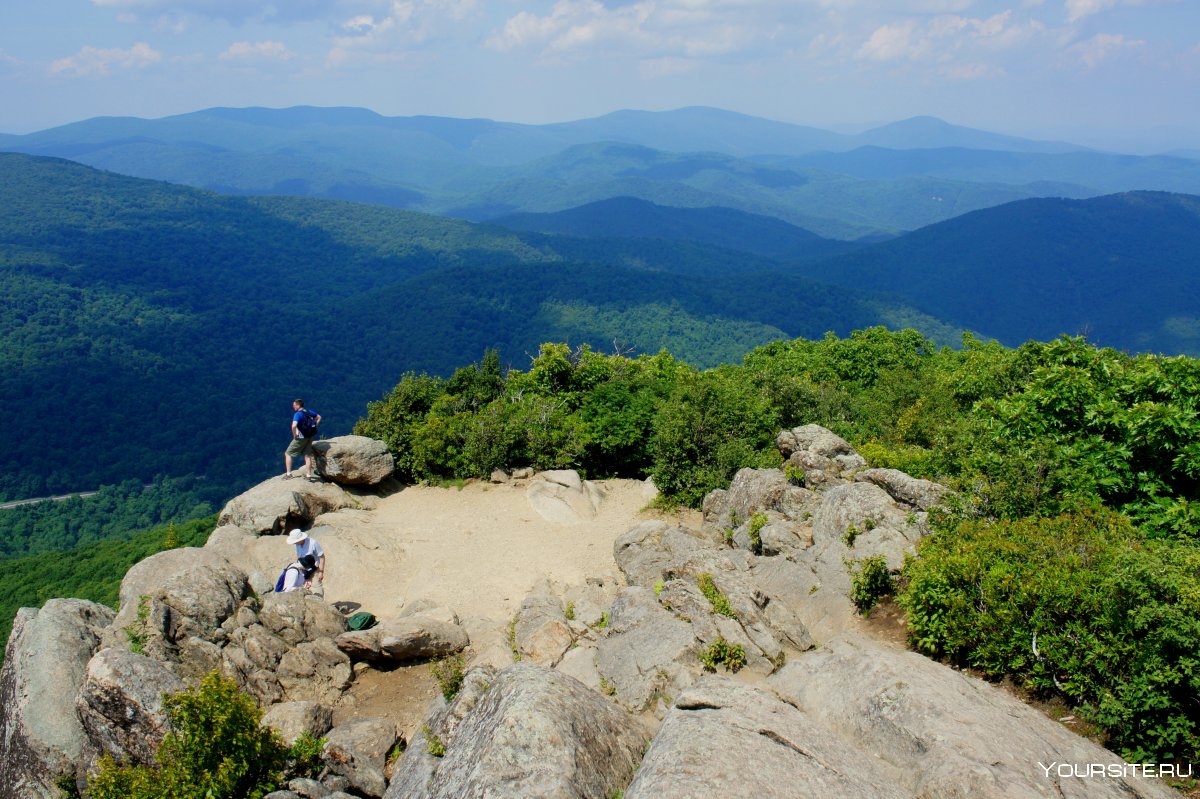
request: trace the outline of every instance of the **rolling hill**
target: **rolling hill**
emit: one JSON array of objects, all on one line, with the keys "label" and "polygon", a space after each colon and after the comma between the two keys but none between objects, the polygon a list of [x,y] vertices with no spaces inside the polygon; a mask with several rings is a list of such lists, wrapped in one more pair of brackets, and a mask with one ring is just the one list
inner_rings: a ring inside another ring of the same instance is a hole
[{"label": "rolling hill", "polygon": [[1200,356],[1200,197],[1156,192],[1133,192],[1082,200],[1032,199],[972,213],[846,255],[797,267],[804,274],[846,287],[866,286],[900,296],[931,314],[961,326],[982,330],[1011,346],[1030,338],[1045,340],[1063,334],[1086,334],[1094,343],[1129,350]]}]

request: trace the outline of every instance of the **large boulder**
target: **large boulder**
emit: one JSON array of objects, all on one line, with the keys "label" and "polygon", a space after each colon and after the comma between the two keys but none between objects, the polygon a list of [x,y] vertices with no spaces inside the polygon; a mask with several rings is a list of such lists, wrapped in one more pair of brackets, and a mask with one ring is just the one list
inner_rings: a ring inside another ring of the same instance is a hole
[{"label": "large boulder", "polygon": [[181,548],[161,552],[137,563],[127,572],[120,589],[121,608],[104,638],[104,647],[122,647],[137,639],[141,652],[166,663],[182,677],[196,678],[221,665],[220,647],[227,639],[226,620],[235,615],[251,592],[245,573],[215,552],[201,548]]},{"label": "large boulder", "polygon": [[549,586],[543,584],[526,596],[517,612],[513,629],[513,646],[523,659],[548,666],[555,666],[576,639],[565,616],[565,610],[561,600],[550,591]]},{"label": "large boulder", "polygon": [[369,630],[344,632],[336,638],[337,647],[354,660],[372,660],[398,662],[441,657],[461,651],[470,643],[467,632],[459,625],[420,614],[388,620]]},{"label": "large boulder", "polygon": [[[794,660],[767,681],[770,688],[788,703],[809,715],[816,723],[855,741],[897,769],[898,784],[914,795],[954,799],[1014,799],[1052,796],[1082,799],[1178,796],[1159,784],[1130,776],[1113,777],[1098,773],[1087,776],[1088,764],[1122,765],[1121,758],[1101,748],[996,687],[913,653],[882,646],[873,641],[840,639]],[[1071,764],[1070,769],[1056,769],[1058,764]]]},{"label": "large boulder", "polygon": [[311,642],[301,643],[284,654],[275,673],[287,701],[309,700],[332,706],[350,685],[352,678],[352,669],[349,657],[338,649],[331,638],[320,638]]},{"label": "large boulder", "polygon": [[113,611],[96,603],[70,599],[50,599],[41,610],[24,608],[15,615],[0,675],[0,799],[58,798],[57,779],[71,775],[86,745],[86,733],[76,714],[73,700],[85,677],[88,664],[99,645],[103,629],[112,622]]},{"label": "large boulder", "polygon": [[650,589],[630,587],[621,592],[612,607],[607,634],[597,642],[595,661],[602,692],[613,696],[625,708],[636,712],[652,708],[658,699],[676,693],[678,688],[690,684],[700,671],[699,646],[692,625],[662,607]]},{"label": "large boulder", "polygon": [[275,730],[289,747],[304,734],[320,739],[330,728],[332,720],[332,709],[317,702],[301,700],[292,702],[283,702],[270,706],[263,715],[262,724]]},{"label": "large boulder", "polygon": [[701,796],[745,796],[760,799],[859,799],[866,796],[881,799],[906,799],[911,795],[895,787],[894,770],[851,742],[812,723],[812,719],[768,692],[716,676],[704,680],[683,693],[664,719],[631,785],[624,793],[625,799],[690,799]]},{"label": "large boulder", "polygon": [[871,482],[856,482],[837,485],[824,492],[822,503],[813,520],[813,538],[815,546],[845,545],[847,557],[855,559],[881,555],[886,559],[889,568],[895,570],[902,566],[905,555],[912,552],[916,541],[928,532],[923,517],[908,507],[899,505],[886,490]]},{"label": "large boulder", "polygon": [[453,707],[434,716],[426,727],[444,748],[444,757],[436,758],[424,753],[433,742],[423,734],[413,744],[399,766],[384,799],[455,799],[472,796],[500,799],[546,799],[562,797],[591,797],[603,799],[617,794],[627,785],[640,760],[646,740],[638,722],[569,676],[533,664],[519,663],[504,670],[481,692],[465,692],[455,700],[471,702],[470,708],[453,727],[442,722],[454,715]]},{"label": "large boulder", "polygon": [[853,448],[849,443],[829,430],[819,425],[810,424],[788,430],[781,431],[777,436],[776,445],[782,456],[788,461],[806,468],[819,468],[839,474],[865,468],[866,462]]},{"label": "large boulder", "polygon": [[773,511],[798,521],[807,509],[815,510],[816,501],[812,491],[793,485],[779,469],[759,469],[743,468],[736,473],[728,490],[723,493],[713,492],[711,499],[706,497],[704,508],[705,525],[720,530],[737,528],[747,523],[756,513]]},{"label": "large boulder", "polygon": [[382,441],[362,436],[348,435],[315,442],[314,447],[317,471],[326,478],[338,484],[361,485],[375,485],[389,477],[395,470],[394,458]]},{"label": "large boulder", "polygon": [[675,564],[700,549],[711,549],[723,546],[720,536],[660,521],[646,521],[638,524],[617,538],[614,544],[614,559],[629,584],[651,587],[668,575]]},{"label": "large boulder", "polygon": [[854,478],[856,482],[869,482],[882,488],[896,501],[912,507],[920,511],[927,511],[943,502],[951,492],[943,485],[930,481],[913,477],[899,470],[876,468],[857,473]]},{"label": "large boulder", "polygon": [[162,698],[165,694],[178,692],[184,688],[184,682],[162,664],[146,656],[118,648],[100,650],[89,662],[86,677],[75,701],[77,714],[88,735],[90,750],[79,771],[87,771],[101,755],[110,755],[121,760],[147,765],[154,763],[157,748],[169,729]]},{"label": "large boulder", "polygon": [[604,491],[596,484],[581,480],[577,472],[570,470],[554,470],[538,473],[537,478],[530,482],[526,490],[526,495],[531,507],[546,520],[566,524],[573,524],[596,517],[604,497]]},{"label": "large boulder", "polygon": [[263,598],[261,608],[257,614],[257,620],[269,631],[290,644],[294,644],[335,637],[346,631],[346,618],[333,606],[318,597],[305,594],[302,590],[282,593],[270,593]]},{"label": "large boulder", "polygon": [[388,755],[398,738],[396,726],[391,720],[375,718],[366,718],[349,721],[329,731],[322,757],[332,773],[346,777],[351,787],[369,797],[381,797],[387,788],[384,771]]},{"label": "large boulder", "polygon": [[272,477],[229,501],[218,516],[218,526],[232,525],[262,535],[277,535],[298,527],[306,529],[322,514],[345,508],[358,507],[361,503],[344,489],[334,483],[313,483],[303,479]]}]

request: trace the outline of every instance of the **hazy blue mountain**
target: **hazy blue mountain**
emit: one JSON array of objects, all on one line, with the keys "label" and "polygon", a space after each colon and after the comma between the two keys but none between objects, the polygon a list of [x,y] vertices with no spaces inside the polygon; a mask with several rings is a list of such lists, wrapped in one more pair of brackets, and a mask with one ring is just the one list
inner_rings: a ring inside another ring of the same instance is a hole
[{"label": "hazy blue mountain", "polygon": [[[547,125],[525,125],[488,120],[429,117],[385,117],[362,108],[215,108],[161,119],[97,118],[6,140],[2,147],[27,153],[63,157],[123,174],[181,183],[228,194],[310,196],[386,205],[479,220],[520,212],[553,212],[622,195],[680,207],[720,206],[778,218],[829,238],[852,239],[915,229],[969,211],[1027,197],[1051,195],[1087,196],[1115,190],[1154,188],[1193,192],[1190,170],[1171,178],[1171,164],[1117,158],[1081,160],[1087,153],[1060,152],[1071,145],[1027,140],[958,127],[930,118],[917,118],[848,135],[706,108],[687,108],[664,112],[621,111],[593,119]],[[864,156],[863,143],[895,149],[947,144],[987,147],[999,154],[980,164],[903,154],[883,166],[884,155]],[[996,162],[1003,155],[1037,157]]]},{"label": "hazy blue mountain", "polygon": [[918,116],[871,129],[854,137],[854,146],[875,146],[893,149],[919,149],[953,147],[1019,152],[1064,153],[1085,149],[1075,145],[1063,142],[1039,141],[989,132],[950,124],[938,118],[927,116]]},{"label": "hazy blue mountain", "polygon": [[846,251],[856,245],[822,237],[774,218],[727,208],[678,208],[659,205],[631,197],[617,197],[550,214],[523,213],[496,218],[490,222],[510,229],[588,237],[660,239],[706,245],[723,249],[747,252],[772,258],[793,259],[820,257]]},{"label": "hazy blue mountain", "polygon": [[689,208],[726,207],[779,219],[827,238],[853,240],[872,233],[909,231],[968,211],[1039,195],[1034,188],[917,177],[872,181],[820,170],[791,168],[713,153],[667,153],[636,145],[604,143],[574,147],[525,167],[510,179],[467,198],[468,202],[444,212],[479,222],[520,212],[554,212],[613,197],[634,197],[660,205]]},{"label": "hazy blue mountain", "polygon": [[845,153],[819,153],[793,158],[768,160],[774,166],[798,169],[820,169],[869,180],[892,180],[920,176],[975,183],[997,183],[1037,187],[1036,192],[1045,196],[1054,190],[1062,196],[1079,198],[1131,190],[1157,190],[1200,194],[1200,163],[1185,158],[1165,156],[1134,156],[1086,151],[1063,153],[1027,153],[954,147],[900,150],[877,147],[864,147]]},{"label": "hazy blue mountain", "polygon": [[1087,334],[1094,343],[1128,350],[1200,355],[1200,211],[1200,197],[1156,192],[1133,192],[1083,200],[1032,199],[974,212],[844,256],[797,267],[801,272],[845,287],[867,287],[900,295],[932,315],[959,325],[981,329],[1010,345],[1030,338],[1047,339],[1062,334]]}]

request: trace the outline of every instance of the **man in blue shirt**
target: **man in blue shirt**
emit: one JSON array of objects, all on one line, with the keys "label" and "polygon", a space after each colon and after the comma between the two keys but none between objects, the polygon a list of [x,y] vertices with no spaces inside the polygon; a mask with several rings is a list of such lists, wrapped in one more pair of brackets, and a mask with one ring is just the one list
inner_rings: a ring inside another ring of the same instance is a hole
[{"label": "man in blue shirt", "polygon": [[320,415],[304,409],[304,399],[295,399],[293,403],[293,417],[291,425],[292,440],[285,452],[285,480],[294,476],[292,471],[293,457],[303,456],[305,465],[304,474],[307,480],[314,480],[313,469],[314,456],[313,443],[317,436],[317,426],[321,419]]}]

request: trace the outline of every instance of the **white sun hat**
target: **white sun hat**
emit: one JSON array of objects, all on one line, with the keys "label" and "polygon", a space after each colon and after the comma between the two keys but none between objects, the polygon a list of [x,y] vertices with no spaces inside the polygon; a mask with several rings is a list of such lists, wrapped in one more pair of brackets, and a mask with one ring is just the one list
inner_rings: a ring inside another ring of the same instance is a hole
[{"label": "white sun hat", "polygon": [[307,539],[308,535],[306,532],[299,529],[294,529],[289,534],[287,540],[287,544],[297,544]]}]

